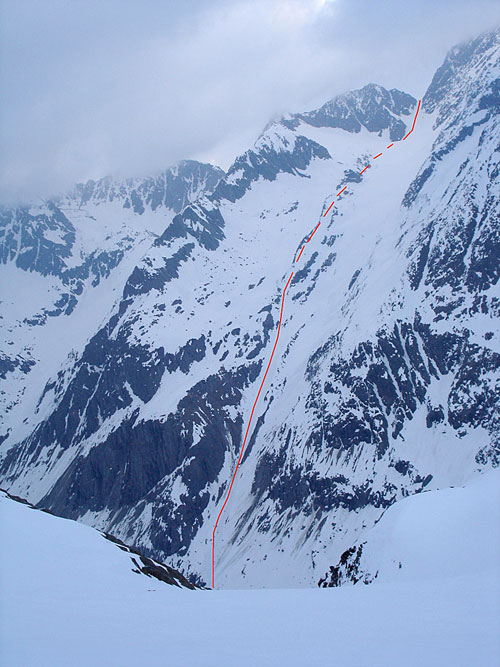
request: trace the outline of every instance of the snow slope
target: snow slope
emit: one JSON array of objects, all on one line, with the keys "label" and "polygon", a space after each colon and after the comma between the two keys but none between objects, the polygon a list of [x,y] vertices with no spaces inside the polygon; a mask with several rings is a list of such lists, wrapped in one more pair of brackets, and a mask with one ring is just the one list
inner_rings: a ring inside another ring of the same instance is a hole
[{"label": "snow slope", "polygon": [[401,500],[388,508],[376,525],[365,533],[362,542],[352,546],[321,584],[325,586],[340,586],[349,583],[380,581],[406,582],[424,578],[434,579],[465,576],[473,572],[489,577],[495,582],[500,572],[500,471],[496,469],[474,480],[468,486],[423,493]]},{"label": "snow slope", "polygon": [[[233,493],[218,527],[216,549],[218,587],[310,586],[376,523],[387,508],[411,494],[465,484],[500,462],[500,349],[499,136],[500,31],[496,31],[453,49],[435,75],[423,99],[415,131],[405,140],[418,104],[411,95],[372,84],[334,99],[315,111],[288,116],[269,126],[251,147],[207,190],[184,185],[196,197],[178,211],[116,286],[117,299],[104,294],[100,322],[88,318],[80,347],[63,359],[51,354],[37,380],[7,415],[0,448],[0,474],[4,487],[52,511],[107,531],[186,572],[195,581],[211,582],[211,533],[241,449],[244,431],[275,340],[282,291],[292,269],[295,273],[287,293],[279,346],[259,401]],[[170,185],[155,178],[140,185],[93,184],[79,192],[80,206],[99,220],[120,213],[138,227],[165,209]],[[27,367],[18,357],[6,355],[6,394],[18,387],[11,375]],[[59,214],[43,220],[52,237],[67,225]],[[20,337],[5,340],[22,346],[24,334],[35,339],[35,328],[14,325]],[[321,225],[298,259],[301,248],[320,220]],[[34,266],[38,264],[37,244],[31,243]],[[337,204],[324,216],[333,197]]]},{"label": "snow slope", "polygon": [[384,563],[390,565],[394,558],[403,560],[403,569],[386,568],[374,584],[325,589],[187,591],[130,573],[130,558],[91,529],[35,510],[0,497],[1,552],[0,661],[10,667],[79,665],[121,665],[153,664],[214,666],[227,665],[326,665],[385,667],[413,666],[494,667],[500,654],[498,623],[500,615],[500,573],[498,560],[500,515],[500,471],[482,475],[468,487],[419,494],[389,509],[372,533],[389,538],[384,547]]},{"label": "snow slope", "polygon": [[213,189],[224,173],[219,168],[192,161],[184,161],[155,177],[143,180],[133,179],[120,183],[107,178],[78,185],[72,192],[54,201],[40,202],[10,210],[0,208],[0,377],[3,381],[0,393],[0,438],[7,441],[13,430],[19,438],[31,432],[39,411],[39,400],[52,373],[56,374],[81,353],[90,338],[102,325],[119,296],[130,273],[176,214],[192,200]]}]

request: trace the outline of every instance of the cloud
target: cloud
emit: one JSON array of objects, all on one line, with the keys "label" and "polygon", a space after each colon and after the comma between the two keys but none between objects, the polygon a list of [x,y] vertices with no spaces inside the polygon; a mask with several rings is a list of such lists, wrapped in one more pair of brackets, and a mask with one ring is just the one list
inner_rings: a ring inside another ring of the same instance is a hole
[{"label": "cloud", "polygon": [[185,157],[202,157],[227,166],[233,156],[251,143],[269,119],[288,111],[315,107],[336,94],[371,81],[421,94],[446,52],[453,44],[500,23],[500,10],[495,2],[480,0],[473,4],[460,0],[441,2],[426,0],[326,0],[190,0],[189,4],[168,0],[145,0],[138,2],[83,0],[26,0],[22,3],[3,0],[1,21],[2,67],[0,74],[4,100],[1,113],[1,201],[8,202],[52,194],[68,188],[75,182],[110,174],[125,176],[151,174]]}]

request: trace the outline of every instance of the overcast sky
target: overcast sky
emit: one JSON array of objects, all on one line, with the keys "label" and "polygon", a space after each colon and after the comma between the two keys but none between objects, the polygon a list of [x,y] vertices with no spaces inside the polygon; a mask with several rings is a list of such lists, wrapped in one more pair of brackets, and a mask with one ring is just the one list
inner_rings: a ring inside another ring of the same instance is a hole
[{"label": "overcast sky", "polygon": [[0,79],[2,94],[0,113],[0,201],[7,203],[55,194],[77,182],[110,174],[120,177],[153,174],[180,159],[197,157],[227,167],[236,155],[250,146],[268,120],[285,112],[315,108],[338,93],[373,82],[421,96],[450,46],[500,24],[499,0],[45,0],[0,0]]}]

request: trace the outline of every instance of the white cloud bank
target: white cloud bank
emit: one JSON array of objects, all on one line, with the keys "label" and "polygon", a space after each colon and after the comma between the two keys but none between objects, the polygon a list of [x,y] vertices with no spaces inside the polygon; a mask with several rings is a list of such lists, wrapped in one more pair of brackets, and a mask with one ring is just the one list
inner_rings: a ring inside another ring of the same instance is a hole
[{"label": "white cloud bank", "polygon": [[86,0],[0,0],[1,84],[3,99],[0,120],[1,143],[0,200],[9,203],[60,192],[76,182],[112,173],[121,176],[151,174],[182,158],[199,157],[227,166],[237,152],[247,147],[269,119],[284,112],[315,107],[336,94],[371,81],[421,95],[447,50],[455,43],[500,24],[500,7],[496,1],[434,0],[222,0],[204,1],[146,0],[133,2]]}]

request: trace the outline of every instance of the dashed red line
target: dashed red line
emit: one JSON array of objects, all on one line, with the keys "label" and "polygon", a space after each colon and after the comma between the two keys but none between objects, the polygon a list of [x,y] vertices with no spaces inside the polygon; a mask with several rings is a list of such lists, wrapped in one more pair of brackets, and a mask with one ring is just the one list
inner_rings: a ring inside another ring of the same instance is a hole
[{"label": "dashed red line", "polygon": [[307,239],[306,243],[310,243],[309,242],[314,234],[320,225],[321,223],[322,222],[318,222],[317,226],[315,228],[308,239]]},{"label": "dashed red line", "polygon": [[254,402],[245,435],[236,467],[232,477],[231,483],[223,505],[218,515],[213,532],[212,543],[212,587],[215,588],[215,534],[219,520],[228,501],[242,457],[255,409],[257,403],[266,378],[276,349],[280,334],[285,296],[287,290],[289,286],[294,273],[292,272],[283,291],[282,298],[280,316],[276,338],[272,352],[263,378],[258,391],[257,396]]},{"label": "dashed red line", "polygon": [[421,101],[420,99],[418,102],[416,113],[414,118],[412,127],[411,129],[403,139],[404,140],[406,140],[409,135],[413,132],[418,114],[420,109]]},{"label": "dashed red line", "polygon": [[334,202],[332,202],[326,211],[323,215],[324,218],[328,213],[332,207]]},{"label": "dashed red line", "polygon": [[[221,509],[219,513],[213,530],[212,541],[212,587],[215,588],[215,533],[221,516],[230,496],[239,466],[241,462],[255,409],[265,381],[276,349],[280,334],[286,292],[291,282],[294,272],[292,272],[283,291],[281,305],[280,315],[276,338],[272,352],[263,378],[253,405],[237,464],[232,477],[229,489]],[[411,129],[403,139],[404,140],[413,132],[421,104],[421,100],[419,100],[416,112]],[[321,220],[316,226],[306,242],[308,244],[321,224]],[[303,245],[296,260],[298,262],[306,245]],[[333,201],[327,210],[323,215],[324,218],[333,206]],[[359,174],[363,174],[370,166],[369,163]],[[347,186],[337,193],[337,197],[345,191]],[[387,149],[391,148],[395,143],[387,145]],[[379,153],[373,159],[380,157],[383,153]]]}]

